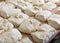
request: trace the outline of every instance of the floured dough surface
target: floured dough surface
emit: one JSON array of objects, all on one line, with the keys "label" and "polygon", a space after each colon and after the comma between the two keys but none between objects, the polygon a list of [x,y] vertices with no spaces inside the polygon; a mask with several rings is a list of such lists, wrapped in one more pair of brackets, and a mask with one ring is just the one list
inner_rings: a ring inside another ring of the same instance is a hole
[{"label": "floured dough surface", "polygon": [[60,29],[60,0],[0,0],[0,43],[45,43],[49,41],[50,39],[57,31],[58,30]]}]

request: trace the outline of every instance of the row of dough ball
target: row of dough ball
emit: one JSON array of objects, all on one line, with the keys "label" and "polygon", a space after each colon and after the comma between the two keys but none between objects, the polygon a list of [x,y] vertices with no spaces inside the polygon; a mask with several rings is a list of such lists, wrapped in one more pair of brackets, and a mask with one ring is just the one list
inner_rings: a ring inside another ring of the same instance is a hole
[{"label": "row of dough ball", "polygon": [[[14,25],[17,26],[21,24],[23,20],[28,19],[29,18],[29,16],[21,12],[21,10],[20,9],[13,9],[13,7],[11,8],[11,6],[10,7],[8,7],[10,5],[10,3],[7,4],[3,2],[0,3],[0,5],[1,7],[0,7],[0,14],[2,17],[4,17],[4,18],[9,18],[9,21],[11,21]],[[38,11],[38,13],[36,13],[35,18],[37,18],[38,20],[41,20],[41,21],[46,21],[47,18],[51,15],[53,14],[49,11],[48,10],[41,10],[41,11]],[[24,12],[28,14],[31,15],[31,16],[35,14],[30,12],[30,11],[27,10],[27,11]],[[60,28],[59,26],[56,27],[56,26],[52,26],[56,28]],[[59,23],[57,24],[56,23],[53,24],[59,25]],[[15,22],[14,20],[16,20]],[[19,17],[16,17],[19,16]],[[57,22],[57,21],[54,21]],[[57,11],[59,13],[59,12]],[[15,16],[15,15],[17,15]],[[11,16],[13,16],[11,17]],[[20,16],[22,16],[20,17]],[[11,19],[11,18],[13,18]],[[30,10],[31,10],[31,9]],[[33,11],[33,10],[32,11]],[[59,16],[59,15],[58,15]],[[10,18],[9,17],[10,17]],[[21,18],[22,18],[22,19]],[[59,19],[59,18],[58,18]],[[59,21],[59,20],[58,20]],[[19,22],[20,21],[20,22]],[[49,23],[50,24],[50,23]],[[52,24],[51,24],[52,25]]]},{"label": "row of dough ball", "polygon": [[[41,21],[47,21],[48,23],[48,24],[57,29],[59,29],[60,27],[59,28],[60,24],[59,22],[60,20],[60,15],[56,14],[50,15],[49,17],[49,14],[45,15],[41,14],[37,14],[36,16],[36,20],[37,19]],[[54,25],[53,26],[53,24],[54,24]]]},{"label": "row of dough ball", "polygon": [[[43,22],[47,21],[49,25],[50,25],[56,29],[59,29],[60,27],[60,22],[59,24],[60,16],[60,15],[56,14],[51,14],[51,12],[47,11],[42,11],[40,14],[40,12],[36,14],[35,18],[40,21],[44,21]],[[20,25],[24,20],[28,19],[29,19],[29,16],[25,14],[21,13],[19,14],[15,14],[17,15],[12,16],[9,18],[8,19],[11,23],[15,25],[15,27]],[[28,21],[29,20],[27,20],[27,21]],[[38,22],[38,24],[39,24],[39,23]],[[53,25],[54,24],[56,25]]]},{"label": "row of dough ball", "polygon": [[[36,14],[35,18],[39,20],[40,21],[44,22],[47,21],[49,25],[50,25],[56,29],[59,29],[60,27],[60,22],[59,24],[60,19],[60,15],[58,14],[52,14],[51,12],[44,10],[46,11],[42,11]],[[54,24],[54,25],[53,26],[53,24]]]},{"label": "row of dough ball", "polygon": [[6,2],[10,2],[15,3],[15,1],[17,5],[17,2],[29,2],[34,5],[39,5],[37,6],[45,4],[47,2],[58,3],[59,5],[60,1],[60,0],[5,0]]},{"label": "row of dough ball", "polygon": [[[6,0],[6,2],[10,3],[9,2],[12,3],[13,5],[16,5],[19,8],[25,11],[27,10],[32,13],[31,13],[36,14],[39,10],[41,10],[41,8],[45,10],[52,10],[58,6],[55,3],[52,3],[52,2],[47,2],[47,3],[45,3],[43,2],[44,0],[34,0],[31,3],[28,2],[28,0],[26,0],[24,1],[24,0],[16,0],[14,1],[14,0]],[[38,8],[34,6],[37,6],[36,4],[39,4],[40,5],[42,3],[43,5],[42,6],[38,6]],[[32,3],[34,3],[32,4]],[[35,4],[33,5],[33,4]],[[40,7],[42,7],[40,8]],[[44,3],[44,4],[43,3]],[[36,9],[35,8],[36,8]],[[28,14],[28,13],[27,13]],[[30,13],[29,14],[30,14]]]},{"label": "row of dough ball", "polygon": [[[42,7],[40,6],[33,6],[31,3],[27,2],[23,3],[20,1],[17,5],[17,7],[25,11],[23,12],[27,14],[30,16],[34,16],[39,10],[43,9],[47,10],[51,10],[57,7],[57,5],[51,2],[49,2],[45,3]],[[5,6],[14,8],[13,4],[14,5],[15,4],[9,3],[5,2],[8,4]],[[13,1],[14,0],[12,0],[12,1]],[[12,4],[12,5],[11,6],[11,4]],[[54,7],[53,8],[53,6],[54,6]],[[40,7],[41,7],[41,8],[40,9]],[[54,9],[54,11],[55,11],[55,10]]]},{"label": "row of dough ball", "polygon": [[[52,11],[53,9],[57,8],[57,4],[53,3],[50,0],[49,2],[45,3],[42,6],[37,6],[32,4],[32,3],[29,3],[29,1],[26,0],[16,0],[14,1],[14,0],[10,0],[10,1],[9,0],[6,0],[6,3],[9,3],[10,2],[11,4],[16,5],[16,7],[24,11],[24,13],[26,13],[27,15],[29,15],[29,16],[35,16],[37,12],[37,13],[43,9],[43,10],[49,10],[49,11]],[[43,0],[38,0],[38,1],[43,1]],[[56,12],[58,12],[58,10],[56,10]],[[36,0],[37,3],[37,0]],[[18,3],[16,4],[16,3]],[[58,8],[58,9],[60,9]],[[35,1],[35,0],[34,0]],[[26,2],[25,1],[26,1]],[[55,10],[54,10],[55,11]],[[54,13],[55,13],[55,12]]]}]

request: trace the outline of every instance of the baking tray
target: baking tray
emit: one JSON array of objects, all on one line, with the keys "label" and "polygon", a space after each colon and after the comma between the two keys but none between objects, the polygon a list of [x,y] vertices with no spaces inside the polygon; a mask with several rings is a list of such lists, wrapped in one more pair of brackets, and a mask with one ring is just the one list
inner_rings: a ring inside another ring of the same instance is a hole
[{"label": "baking tray", "polygon": [[52,41],[55,37],[60,31],[60,30],[57,30],[57,32],[51,36],[51,38],[45,43],[50,43],[50,41]]}]

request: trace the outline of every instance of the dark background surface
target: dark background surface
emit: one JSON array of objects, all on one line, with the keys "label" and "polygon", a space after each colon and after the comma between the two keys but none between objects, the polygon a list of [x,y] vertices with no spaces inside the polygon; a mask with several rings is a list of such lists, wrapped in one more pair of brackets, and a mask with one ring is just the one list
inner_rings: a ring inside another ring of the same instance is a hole
[{"label": "dark background surface", "polygon": [[50,43],[60,43],[60,31],[55,37]]}]

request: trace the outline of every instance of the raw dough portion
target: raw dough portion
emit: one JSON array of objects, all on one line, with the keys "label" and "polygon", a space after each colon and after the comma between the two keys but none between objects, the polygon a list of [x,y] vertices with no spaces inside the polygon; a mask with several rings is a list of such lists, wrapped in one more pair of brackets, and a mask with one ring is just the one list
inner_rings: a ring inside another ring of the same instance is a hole
[{"label": "raw dough portion", "polygon": [[32,24],[33,24],[36,29],[38,29],[38,26],[42,25],[41,24],[41,22],[36,19],[32,17],[31,17],[26,21],[28,21]]},{"label": "raw dough portion", "polygon": [[49,22],[47,23],[56,29],[59,29],[60,27],[60,15],[56,14],[54,14],[50,16],[47,21]]},{"label": "raw dough portion", "polygon": [[49,2],[56,3],[58,3],[58,0],[49,0]]},{"label": "raw dough portion", "polygon": [[21,12],[20,13],[13,15],[8,19],[12,24],[14,24],[15,27],[19,26],[23,21],[29,18],[29,16]]},{"label": "raw dough portion", "polygon": [[19,40],[21,40],[22,36],[20,32],[16,29],[12,29],[2,34],[0,34],[0,43],[14,43]]},{"label": "raw dough portion", "polygon": [[33,7],[31,3],[27,2],[23,3],[20,3],[16,6],[21,9],[22,9],[23,12],[25,9],[32,9]]},{"label": "raw dough portion", "polygon": [[14,27],[12,23],[11,23],[6,19],[4,19],[0,17],[0,33],[2,33],[13,28]]},{"label": "raw dough portion", "polygon": [[35,16],[35,18],[39,20],[40,21],[41,21],[45,22],[47,18],[51,15],[53,14],[51,12],[47,10],[42,10],[44,11],[39,11]]},{"label": "raw dough portion", "polygon": [[9,7],[5,6],[1,6],[0,9],[0,16],[5,17],[3,18],[7,18],[13,15],[21,12],[21,10],[19,9],[13,9]]},{"label": "raw dough portion", "polygon": [[45,3],[42,7],[43,9],[48,10],[52,10],[57,7],[57,5],[51,2],[49,2]]},{"label": "raw dough portion", "polygon": [[35,16],[38,11],[37,11],[33,9],[25,9],[24,13],[25,13],[30,16],[33,17]]},{"label": "raw dough portion", "polygon": [[4,7],[15,8],[15,6],[13,4],[4,2],[0,2],[0,7]]},{"label": "raw dough portion", "polygon": [[24,10],[24,14],[25,13],[30,16],[33,17],[41,10],[43,9],[40,7],[34,6],[34,7],[30,9],[30,8]]},{"label": "raw dough portion", "polygon": [[36,6],[43,5],[44,4],[44,0],[33,0],[32,3],[34,5],[38,5]]},{"label": "raw dough portion", "polygon": [[14,27],[12,23],[10,23],[7,19],[3,19],[2,24],[1,26],[0,24],[0,28],[7,30],[13,28]]},{"label": "raw dough portion", "polygon": [[33,39],[36,43],[44,43],[49,40],[49,35],[51,34],[47,35],[49,34],[46,34],[46,32],[34,32],[32,33],[31,34],[31,35]]},{"label": "raw dough portion", "polygon": [[34,43],[27,37],[26,37],[22,39],[21,42],[24,43]]},{"label": "raw dough portion", "polygon": [[43,25],[39,26],[40,27],[36,30],[40,31],[51,32],[52,32],[53,35],[56,31],[55,28],[54,28],[51,26],[47,24],[41,24]]},{"label": "raw dough portion", "polygon": [[36,31],[37,28],[38,30],[38,26],[42,24],[37,20],[33,18],[30,18],[28,19],[23,22],[22,23],[19,27],[19,29],[21,32],[30,34],[31,32]]},{"label": "raw dough portion", "polygon": [[52,13],[59,14],[60,16],[60,7],[55,8],[53,11],[52,9]]}]

